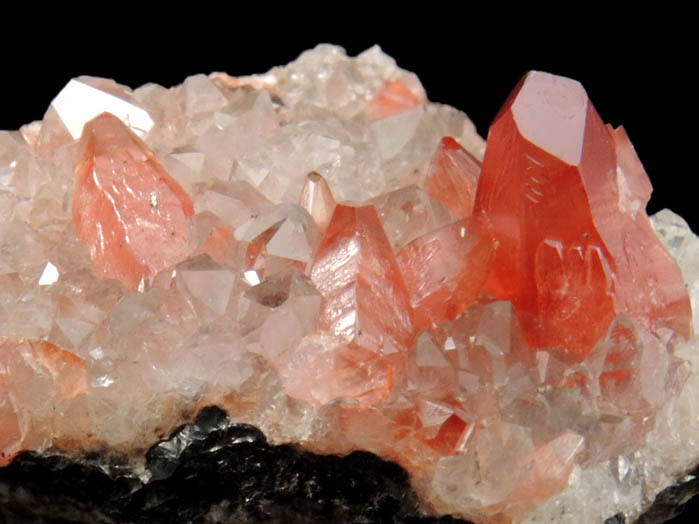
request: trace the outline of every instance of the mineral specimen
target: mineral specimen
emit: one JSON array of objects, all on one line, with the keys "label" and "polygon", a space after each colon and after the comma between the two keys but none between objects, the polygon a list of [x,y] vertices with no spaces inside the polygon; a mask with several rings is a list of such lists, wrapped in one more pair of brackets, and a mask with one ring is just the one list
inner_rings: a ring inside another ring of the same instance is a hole
[{"label": "mineral specimen", "polygon": [[81,161],[76,170],[73,200],[73,221],[78,238],[88,245],[95,270],[100,276],[118,279],[132,289],[136,289],[142,280],[176,264],[186,258],[188,245],[188,232],[187,219],[193,215],[193,202],[177,182],[171,178],[143,143],[117,118],[109,113],[104,113],[87,123],[83,131]]},{"label": "mineral specimen", "polygon": [[[424,510],[487,522],[602,522],[615,515],[636,519],[658,493],[699,463],[699,422],[693,400],[699,388],[694,325],[699,314],[699,242],[681,218],[665,210],[649,221],[644,210],[652,187],[624,130],[604,125],[579,82],[536,71],[523,77],[493,123],[486,147],[463,112],[428,101],[419,81],[375,47],[352,59],[336,46],[321,46],[262,76],[196,75],[171,90],[150,83],[133,91],[106,79],[83,77],[71,81],[52,103],[44,119],[0,136],[0,463],[8,473],[51,454],[76,457],[97,451],[126,459],[129,475],[104,466],[107,473],[141,492],[129,503],[147,512],[158,499],[158,485],[195,459],[176,447],[203,431],[201,421],[156,444],[208,404],[221,407],[234,424],[254,424],[274,444],[294,443],[313,453],[343,455],[362,449],[407,468]],[[221,424],[210,426],[212,453],[237,442]],[[219,505],[205,514],[211,522],[243,517]]]},{"label": "mineral specimen", "polygon": [[533,347],[558,347],[574,355],[577,360],[584,359],[607,330],[616,314],[623,312],[645,329],[655,333],[665,327],[685,339],[691,334],[691,307],[679,268],[662,246],[644,213],[651,191],[649,181],[622,128],[615,130],[603,124],[580,84],[571,80],[541,73],[530,73],[520,82],[491,127],[475,208],[490,218],[500,247],[486,289],[499,299],[512,301],[527,332],[527,339]]}]

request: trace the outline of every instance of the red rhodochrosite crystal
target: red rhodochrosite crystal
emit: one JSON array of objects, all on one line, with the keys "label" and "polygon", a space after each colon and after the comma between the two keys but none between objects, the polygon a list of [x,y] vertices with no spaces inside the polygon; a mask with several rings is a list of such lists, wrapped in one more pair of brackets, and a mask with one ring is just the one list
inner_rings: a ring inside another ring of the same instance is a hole
[{"label": "red rhodochrosite crystal", "polygon": [[511,95],[490,129],[475,205],[475,212],[487,215],[495,229],[495,236],[500,245],[486,289],[499,298],[513,301],[523,323],[530,343],[535,347],[560,347],[572,354],[574,359],[583,358],[605,332],[616,313],[626,312],[650,330],[669,325],[685,338],[690,332],[690,306],[679,269],[654,234],[643,210],[649,196],[646,176],[630,145],[604,125],[580,84],[572,80],[532,71],[523,79]]},{"label": "red rhodochrosite crystal", "polygon": [[480,168],[480,162],[468,152],[451,137],[444,137],[432,159],[423,184],[423,188],[429,195],[445,204],[456,218],[464,218],[472,215]]},{"label": "red rhodochrosite crystal", "polygon": [[143,278],[175,264],[186,257],[188,246],[188,219],[193,213],[193,202],[184,190],[165,170],[147,146],[116,117],[105,112],[86,124],[81,138],[82,158],[76,169],[73,202],[73,216],[76,232],[81,241],[88,245],[93,263],[98,274],[120,280],[129,288],[136,289]]},{"label": "red rhodochrosite crystal", "polygon": [[458,221],[421,236],[409,243],[397,253],[397,261],[405,280],[410,295],[415,324],[419,327],[426,328],[436,322],[455,319],[461,312],[475,300],[488,274],[494,253],[494,245],[492,239],[476,229],[474,220],[467,218]]},{"label": "red rhodochrosite crystal", "polygon": [[[408,293],[393,252],[373,206],[354,207],[345,205],[337,205],[327,230],[320,244],[311,268],[311,279],[322,296],[319,327],[330,332],[352,348],[355,361],[352,366],[362,367],[366,361],[393,359],[395,353],[405,351],[411,344],[414,331]],[[387,395],[391,384],[386,382],[384,392],[379,397]],[[327,380],[333,382],[333,377],[328,375]]]}]

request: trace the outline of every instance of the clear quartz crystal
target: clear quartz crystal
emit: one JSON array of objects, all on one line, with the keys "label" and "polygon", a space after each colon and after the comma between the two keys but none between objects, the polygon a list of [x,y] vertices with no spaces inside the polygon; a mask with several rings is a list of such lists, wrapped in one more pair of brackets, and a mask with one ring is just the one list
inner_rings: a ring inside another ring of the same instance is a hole
[{"label": "clear quartz crystal", "polygon": [[[219,404],[237,421],[258,425],[273,442],[296,442],[313,451],[336,454],[364,448],[406,466],[426,508],[484,522],[599,522],[619,512],[633,520],[658,492],[699,462],[699,420],[694,403],[699,391],[697,339],[686,331],[688,310],[674,264],[651,235],[653,230],[682,271],[695,325],[699,325],[699,241],[682,218],[665,209],[647,222],[643,209],[651,188],[625,131],[603,126],[579,83],[540,73],[530,74],[495,123],[512,135],[496,135],[489,153],[470,120],[459,110],[430,102],[418,79],[375,46],[352,59],[336,46],[320,45],[291,63],[258,76],[194,75],[172,89],[150,84],[134,90],[102,78],[75,78],[56,96],[43,119],[14,132],[0,132],[0,467],[22,449],[78,451],[104,446],[123,451],[145,448],[204,405]],[[509,268],[512,223],[506,198],[515,194],[496,177],[525,163],[538,171],[521,180],[530,206],[540,206],[547,190],[546,165],[561,165],[593,195],[584,205],[588,227],[571,246],[562,242],[580,225],[554,221],[561,234],[540,233],[544,220],[521,223],[542,237],[534,247],[515,245],[532,264],[517,270],[529,280],[516,283]],[[565,320],[596,306],[604,308],[595,339],[565,346],[576,336],[542,334],[538,312],[548,308]],[[641,268],[643,308],[622,287],[633,288],[633,274],[615,274],[610,267]],[[508,139],[528,149],[529,159],[492,155]],[[597,158],[613,176],[598,178],[587,146],[605,149]],[[658,263],[645,266],[632,256],[639,245]],[[538,295],[535,305],[519,292],[530,284]],[[614,213],[622,213],[623,232],[615,228]]]}]

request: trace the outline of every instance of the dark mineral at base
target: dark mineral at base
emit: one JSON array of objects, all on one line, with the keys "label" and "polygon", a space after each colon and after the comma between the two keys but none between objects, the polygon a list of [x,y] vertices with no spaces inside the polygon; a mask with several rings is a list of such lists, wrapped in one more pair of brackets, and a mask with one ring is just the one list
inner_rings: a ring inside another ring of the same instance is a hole
[{"label": "dark mineral at base", "polygon": [[[71,524],[76,523],[135,524],[176,523],[383,524],[466,524],[470,522],[450,516],[429,516],[421,508],[406,471],[398,465],[366,452],[355,452],[343,457],[317,455],[290,445],[270,445],[262,432],[250,425],[231,423],[223,410],[216,407],[204,408],[193,424],[181,426],[167,439],[151,447],[145,455],[145,469],[150,480],[144,482],[127,456],[106,452],[96,452],[77,457],[23,452],[7,467],[0,470],[0,522],[10,524]],[[659,524],[679,514],[688,500],[699,492],[699,481],[693,479],[661,492],[653,505],[639,520],[639,524]],[[604,524],[626,524],[626,519],[620,514],[607,519]]]},{"label": "dark mineral at base", "polygon": [[403,523],[408,524],[467,523],[459,518],[426,516],[420,509],[406,472],[399,466],[365,452],[355,452],[343,457],[315,455],[287,445],[272,446],[258,429],[246,424],[231,424],[222,410],[213,407],[203,410],[193,424],[182,426],[168,439],[152,447],[146,454],[146,468],[152,479],[146,483],[140,481],[126,457],[107,453],[94,453],[76,459],[23,452],[7,467],[0,470],[0,521],[8,523],[61,523],[285,523]]}]

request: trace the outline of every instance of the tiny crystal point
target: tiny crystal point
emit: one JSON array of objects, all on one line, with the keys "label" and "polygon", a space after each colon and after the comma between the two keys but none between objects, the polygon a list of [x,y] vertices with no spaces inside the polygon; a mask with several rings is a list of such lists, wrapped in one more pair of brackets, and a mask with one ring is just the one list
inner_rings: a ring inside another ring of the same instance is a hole
[{"label": "tiny crystal point", "polygon": [[307,175],[301,195],[299,203],[313,218],[320,229],[325,231],[335,209],[336,203],[329,186],[327,182],[323,176],[316,172],[312,172]]}]

